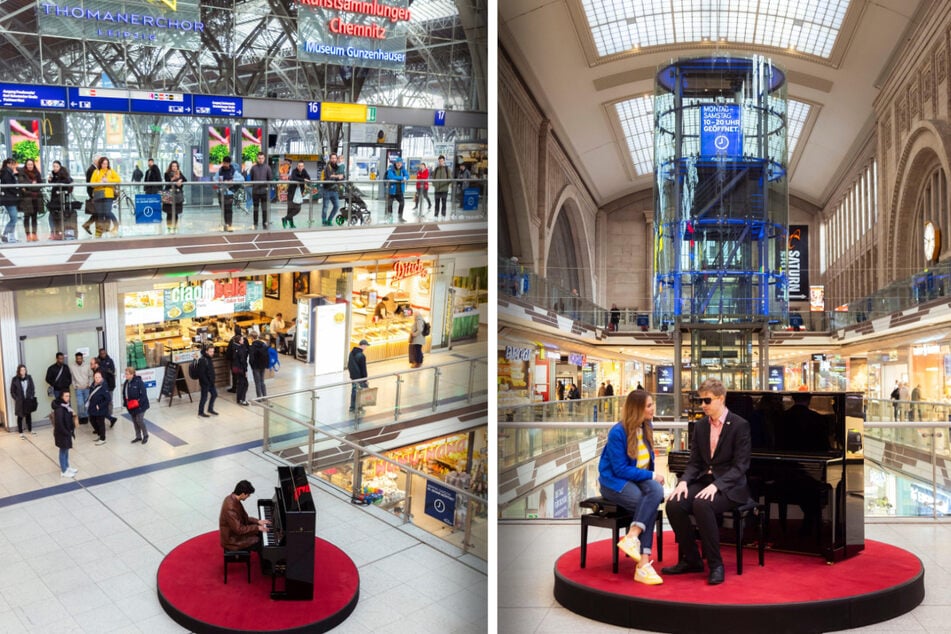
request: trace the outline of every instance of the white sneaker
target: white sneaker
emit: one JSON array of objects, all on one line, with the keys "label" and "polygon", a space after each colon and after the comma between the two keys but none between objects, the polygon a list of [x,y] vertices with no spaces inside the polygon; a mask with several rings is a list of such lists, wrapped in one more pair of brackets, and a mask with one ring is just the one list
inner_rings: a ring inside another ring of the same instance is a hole
[{"label": "white sneaker", "polygon": [[663,583],[663,579],[659,576],[652,566],[653,561],[649,561],[646,565],[635,568],[634,577],[634,581],[648,585],[659,585]]},{"label": "white sneaker", "polygon": [[61,473],[61,477],[66,478],[70,478],[74,476],[72,475],[75,475],[68,470]]},{"label": "white sneaker", "polygon": [[639,539],[629,533],[622,537],[617,544],[618,549],[636,562],[640,562],[641,558],[640,549],[641,545]]},{"label": "white sneaker", "polygon": [[67,470],[67,472],[72,476],[76,475],[78,473],[78,469],[69,467]]},{"label": "white sneaker", "polygon": [[98,445],[102,445],[106,443],[106,441],[101,439],[99,439],[93,444]]},{"label": "white sneaker", "polygon": [[22,433],[19,435],[21,439],[25,439],[27,437]]}]

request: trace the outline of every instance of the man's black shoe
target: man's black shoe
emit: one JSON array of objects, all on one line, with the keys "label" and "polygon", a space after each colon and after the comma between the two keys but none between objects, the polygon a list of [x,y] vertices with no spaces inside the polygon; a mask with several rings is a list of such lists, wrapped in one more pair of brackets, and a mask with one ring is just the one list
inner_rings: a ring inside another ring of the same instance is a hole
[{"label": "man's black shoe", "polygon": [[198,415],[199,417],[210,418],[210,416],[209,414],[201,413],[201,411]]},{"label": "man's black shoe", "polygon": [[681,574],[703,572],[704,568],[702,564],[692,564],[682,561],[672,566],[662,568],[661,573],[665,575],[676,575]]},{"label": "man's black shoe", "polygon": [[117,418],[115,417],[110,417],[110,428],[113,428],[117,421]]},{"label": "man's black shoe", "polygon": [[220,414],[218,412],[213,410],[209,410],[208,413],[216,416]]},{"label": "man's black shoe", "polygon": [[232,388],[227,390],[228,393],[236,393],[236,389]]},{"label": "man's black shoe", "polygon": [[708,579],[708,585],[717,585],[723,583],[725,575],[723,565],[719,565],[713,567],[710,572]]}]

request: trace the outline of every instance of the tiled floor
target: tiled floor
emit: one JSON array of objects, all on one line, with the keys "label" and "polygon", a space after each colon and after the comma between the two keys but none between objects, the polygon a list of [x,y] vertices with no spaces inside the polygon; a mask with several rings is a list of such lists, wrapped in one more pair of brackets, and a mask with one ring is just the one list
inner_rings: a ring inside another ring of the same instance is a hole
[{"label": "tiled floor", "polygon": [[[556,523],[539,522],[531,524],[519,523],[503,523],[498,529],[498,631],[505,633],[544,634],[560,632],[584,633],[595,632],[639,632],[586,619],[562,607],[553,599],[553,566],[557,557],[567,550],[578,546],[578,522]],[[866,538],[900,545],[917,555],[924,563],[926,594],[923,603],[910,613],[876,625],[848,631],[879,632],[917,632],[944,633],[951,632],[951,525],[944,523],[894,523],[866,523]],[[598,529],[589,539],[598,540],[611,535],[608,531]],[[697,633],[703,632],[698,623]]]},{"label": "tiled floor", "polygon": [[[217,420],[198,419],[196,405],[176,401],[171,407],[153,404],[146,417],[154,426],[149,445],[131,444],[131,423],[123,418],[109,434],[106,446],[95,446],[86,425],[79,428],[69,462],[80,471],[75,481],[60,478],[50,427],[37,427],[38,434],[22,441],[16,433],[0,434],[0,632],[184,632],[164,613],[156,597],[155,574],[164,555],[186,539],[217,528],[217,516],[222,500],[238,480],[247,478],[259,489],[246,506],[253,514],[254,500],[276,485],[276,464],[260,452],[261,420],[259,407],[241,408],[223,391]],[[334,631],[347,632],[408,632],[429,630],[435,622],[446,632],[485,632],[487,625],[486,564],[375,508],[356,507],[323,483],[316,483],[317,535],[342,548],[358,566],[361,578],[361,598],[352,616]],[[267,387],[275,393],[314,383],[306,365],[283,361],[282,371]],[[397,369],[406,365],[397,361],[370,364],[371,375]],[[177,446],[162,438],[163,433],[186,441]],[[427,356],[434,364],[449,357],[441,353]]]}]

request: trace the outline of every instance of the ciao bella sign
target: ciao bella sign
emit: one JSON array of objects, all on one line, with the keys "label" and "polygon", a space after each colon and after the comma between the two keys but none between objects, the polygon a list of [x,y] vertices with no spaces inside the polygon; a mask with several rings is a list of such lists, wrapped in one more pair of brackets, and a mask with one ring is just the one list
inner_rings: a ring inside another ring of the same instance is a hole
[{"label": "ciao bella sign", "polygon": [[414,260],[408,260],[398,261],[393,264],[393,277],[392,281],[395,282],[419,275],[424,280],[429,274],[428,266],[419,259]]}]

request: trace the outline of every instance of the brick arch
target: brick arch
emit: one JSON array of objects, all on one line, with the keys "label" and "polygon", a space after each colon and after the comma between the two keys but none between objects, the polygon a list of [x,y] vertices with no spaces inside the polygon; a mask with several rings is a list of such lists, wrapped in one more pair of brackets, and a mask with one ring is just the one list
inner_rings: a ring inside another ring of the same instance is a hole
[{"label": "brick arch", "polygon": [[544,246],[542,258],[547,271],[552,236],[557,223],[566,222],[573,238],[574,264],[579,268],[579,292],[583,297],[592,298],[596,289],[593,264],[593,231],[583,211],[584,207],[581,203],[583,196],[573,184],[565,185],[555,198],[546,219],[544,231]]},{"label": "brick arch", "polygon": [[884,285],[908,276],[898,270],[900,264],[906,264],[910,253],[916,253],[912,240],[915,234],[916,204],[924,179],[930,175],[932,167],[940,165],[946,177],[951,174],[951,124],[942,121],[927,120],[918,122],[906,141],[896,167],[896,186],[891,199],[887,216],[885,251],[886,255]]}]

